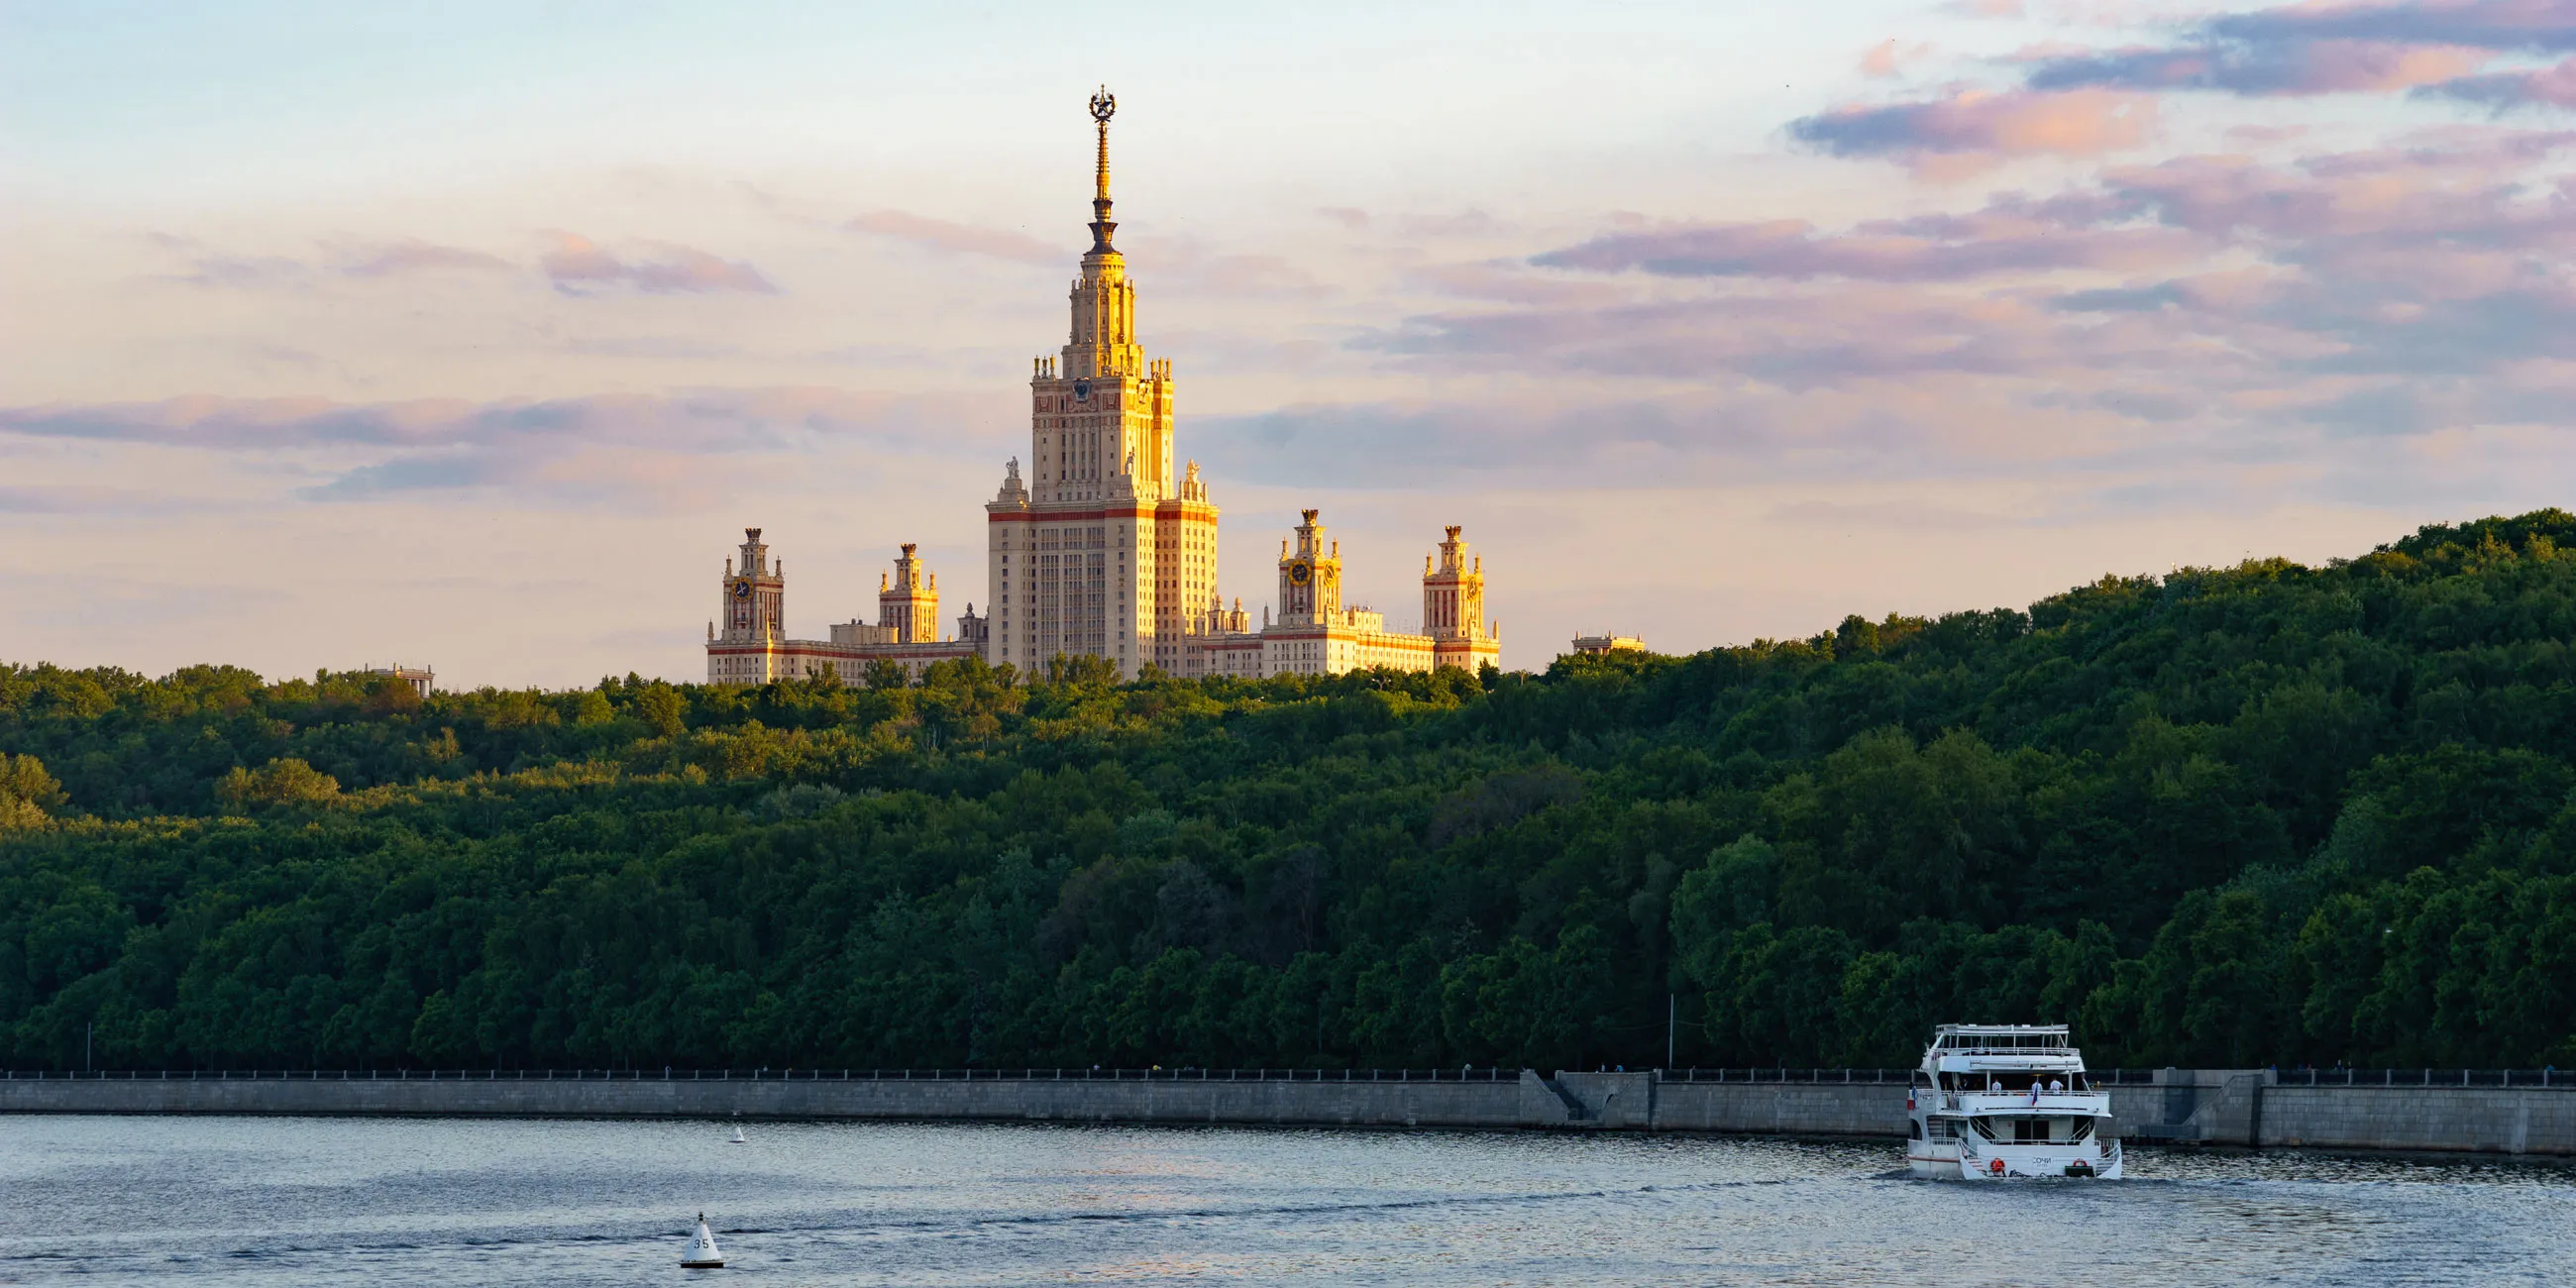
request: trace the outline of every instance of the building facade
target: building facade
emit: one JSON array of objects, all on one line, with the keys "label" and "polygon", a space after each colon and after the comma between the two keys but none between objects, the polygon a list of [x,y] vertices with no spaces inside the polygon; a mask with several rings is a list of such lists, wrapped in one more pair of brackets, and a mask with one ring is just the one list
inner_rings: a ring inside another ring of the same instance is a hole
[{"label": "building facade", "polygon": [[1570,652],[1574,654],[1602,654],[1645,651],[1645,645],[1641,638],[1622,635],[1611,632],[1605,632],[1599,635],[1577,636],[1571,642]]},{"label": "building facade", "polygon": [[1255,628],[1239,597],[1228,607],[1217,587],[1220,512],[1197,465],[1177,453],[1173,366],[1149,356],[1141,340],[1137,289],[1115,244],[1107,133],[1116,102],[1104,91],[1090,102],[1097,138],[1090,244],[1070,285],[1068,339],[1054,354],[1034,358],[1029,379],[1030,441],[1026,467],[1014,456],[985,511],[989,615],[962,617],[954,640],[932,639],[937,594],[907,545],[881,593],[878,626],[833,626],[827,643],[784,639],[782,578],[751,528],[738,567],[728,562],[724,614],[709,630],[709,682],[750,684],[817,673],[828,665],[848,683],[878,657],[892,657],[916,672],[936,660],[977,652],[992,664],[1037,673],[1056,655],[1101,657],[1130,679],[1149,666],[1183,677],[1323,674],[1379,666],[1415,671],[1498,661],[1498,633],[1484,617],[1484,576],[1454,526],[1425,565],[1421,632],[1390,632],[1380,612],[1341,604],[1341,557],[1310,509],[1279,557],[1278,613]]},{"label": "building facade", "polygon": [[380,677],[400,682],[410,687],[418,697],[425,699],[435,691],[434,670],[426,665],[415,667],[396,662],[391,667],[376,667],[371,664],[361,673],[371,677]]},{"label": "building facade", "polygon": [[1180,643],[1181,675],[1256,678],[1288,674],[1330,674],[1378,667],[1421,672],[1444,666],[1473,670],[1484,664],[1499,664],[1499,631],[1483,617],[1482,559],[1470,554],[1457,526],[1450,526],[1438,550],[1425,558],[1422,633],[1389,631],[1382,612],[1343,603],[1339,541],[1327,541],[1316,510],[1305,510],[1291,538],[1283,540],[1278,563],[1278,616],[1254,630],[1241,611],[1208,614],[1192,624]]},{"label": "building facade", "polygon": [[982,655],[986,625],[970,603],[952,640],[937,635],[938,599],[936,580],[917,557],[915,544],[904,544],[891,572],[881,576],[877,622],[872,625],[856,620],[830,625],[826,641],[788,639],[785,632],[783,561],[772,561],[760,528],[747,528],[738,561],[728,559],[721,584],[719,617],[708,627],[708,683],[746,686],[830,674],[844,684],[860,684],[872,663],[888,659],[903,666],[915,682],[932,663]]}]

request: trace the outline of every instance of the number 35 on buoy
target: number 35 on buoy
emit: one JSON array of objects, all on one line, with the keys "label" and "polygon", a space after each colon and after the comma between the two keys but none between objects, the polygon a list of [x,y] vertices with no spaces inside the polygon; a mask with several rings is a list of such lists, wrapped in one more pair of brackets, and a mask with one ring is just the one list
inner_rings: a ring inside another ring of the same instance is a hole
[{"label": "number 35 on buoy", "polygon": [[680,1263],[681,1267],[691,1269],[724,1268],[725,1262],[702,1212],[694,1236]]}]

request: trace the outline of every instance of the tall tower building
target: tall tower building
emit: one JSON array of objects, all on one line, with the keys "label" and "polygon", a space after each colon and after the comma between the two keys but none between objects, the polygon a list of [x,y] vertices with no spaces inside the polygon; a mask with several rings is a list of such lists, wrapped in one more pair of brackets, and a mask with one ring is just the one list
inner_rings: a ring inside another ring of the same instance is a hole
[{"label": "tall tower building", "polygon": [[1137,291],[1114,244],[1107,133],[1116,102],[1104,89],[1089,104],[1098,135],[1091,240],[1070,290],[1070,336],[1056,356],[1035,359],[1031,381],[1032,435],[1027,478],[1014,459],[988,512],[990,603],[986,660],[1035,671],[1056,654],[1102,656],[1128,678],[1149,663],[1180,670],[1183,635],[1215,599],[1217,513],[1193,464],[1185,467],[1175,458],[1171,363],[1148,358],[1137,334]]},{"label": "tall tower building", "polygon": [[972,657],[1037,676],[1058,656],[1103,658],[1124,679],[1153,667],[1183,678],[1258,681],[1382,668],[1416,672],[1499,663],[1499,627],[1485,619],[1483,571],[1453,525],[1424,567],[1422,631],[1388,631],[1383,612],[1344,602],[1341,554],[1311,508],[1280,550],[1277,615],[1262,607],[1259,627],[1239,597],[1229,606],[1217,593],[1218,512],[1197,464],[1176,452],[1172,364],[1148,357],[1140,339],[1138,291],[1115,244],[1107,132],[1117,104],[1104,88],[1089,101],[1097,138],[1089,244],[1070,288],[1068,337],[1057,353],[1032,360],[1029,455],[1012,458],[987,510],[989,613],[979,617],[970,602],[952,640],[937,637],[938,585],[909,543],[881,585],[876,623],[834,622],[825,641],[784,638],[783,568],[772,563],[759,529],[747,529],[739,560],[726,565],[719,619],[709,624],[708,673],[711,683],[745,685],[835,677],[843,684],[887,679],[890,661],[920,680],[935,667]]}]

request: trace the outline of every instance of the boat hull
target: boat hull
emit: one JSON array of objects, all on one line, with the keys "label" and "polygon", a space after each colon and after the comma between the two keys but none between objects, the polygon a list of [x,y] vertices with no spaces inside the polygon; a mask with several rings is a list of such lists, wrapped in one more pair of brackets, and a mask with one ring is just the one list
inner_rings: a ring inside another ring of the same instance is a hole
[{"label": "boat hull", "polygon": [[1990,1146],[1975,1154],[1963,1155],[1954,1151],[1908,1151],[1909,1174],[1922,1179],[1993,1181],[2036,1179],[2120,1179],[2123,1174],[2123,1151],[2115,1144],[2105,1152],[2089,1141],[2071,1146]]}]

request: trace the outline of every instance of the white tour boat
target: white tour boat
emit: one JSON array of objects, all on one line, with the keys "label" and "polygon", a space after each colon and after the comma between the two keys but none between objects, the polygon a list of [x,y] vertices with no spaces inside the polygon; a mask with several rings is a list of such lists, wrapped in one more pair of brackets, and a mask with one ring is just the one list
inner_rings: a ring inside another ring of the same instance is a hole
[{"label": "white tour boat", "polygon": [[2109,1094],[2091,1084],[2066,1026],[1939,1025],[1908,1090],[1909,1162],[1913,1176],[1931,1178],[2094,1177],[2112,1179],[2121,1176],[2122,1154],[2113,1126]]}]

